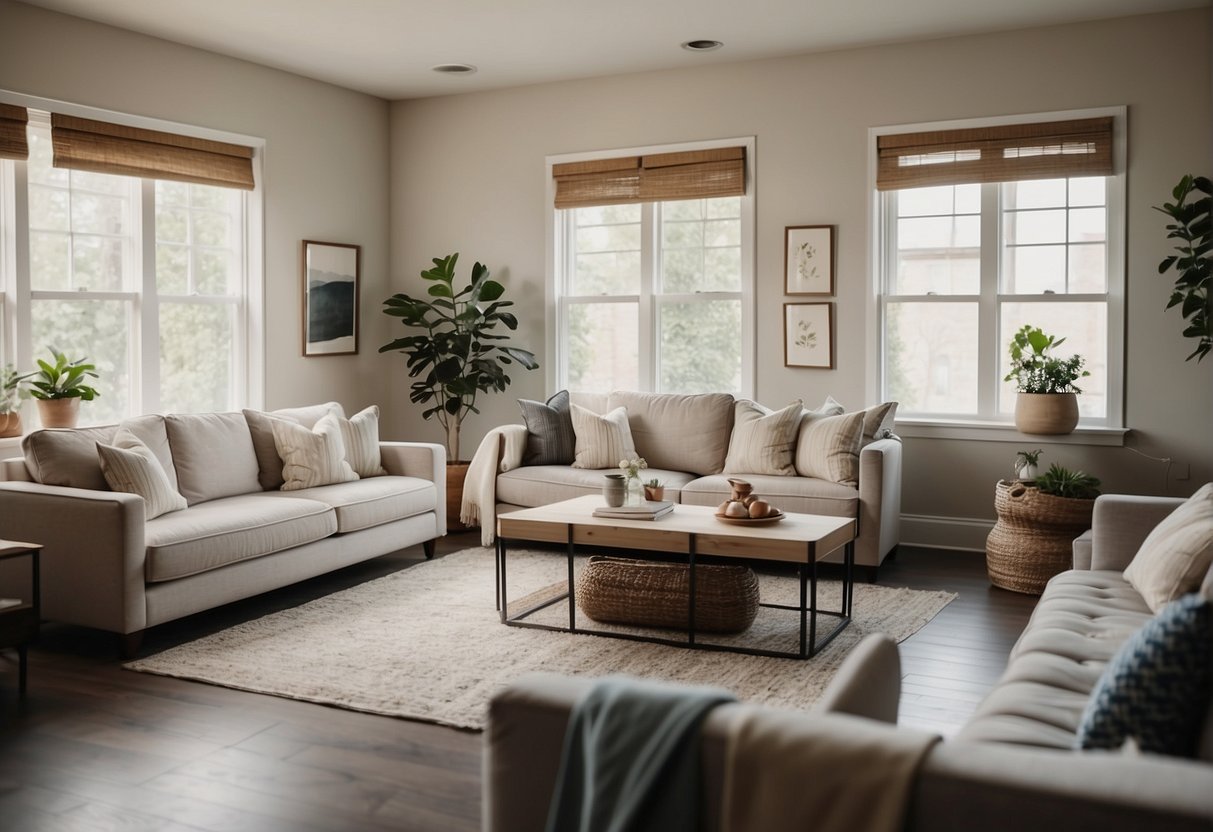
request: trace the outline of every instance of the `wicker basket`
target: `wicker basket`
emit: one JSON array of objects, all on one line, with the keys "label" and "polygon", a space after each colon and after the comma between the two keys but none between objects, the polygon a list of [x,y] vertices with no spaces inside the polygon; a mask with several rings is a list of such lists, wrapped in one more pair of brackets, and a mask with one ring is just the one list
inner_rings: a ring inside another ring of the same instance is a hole
[{"label": "wicker basket", "polygon": [[1065,498],[1043,493],[1033,486],[1001,480],[996,486],[995,503],[998,519],[987,539],[986,555],[989,578],[994,586],[1029,594],[1040,594],[1049,578],[1072,567],[1074,539],[1090,528],[1094,500]]},{"label": "wicker basket", "polygon": [[[686,629],[688,613],[689,567],[683,564],[593,556],[582,572],[576,585],[576,599],[579,607],[587,616],[597,622],[679,629]],[[696,567],[696,631],[736,634],[748,628],[756,617],[759,605],[758,581],[754,572],[746,566],[700,565]]]}]

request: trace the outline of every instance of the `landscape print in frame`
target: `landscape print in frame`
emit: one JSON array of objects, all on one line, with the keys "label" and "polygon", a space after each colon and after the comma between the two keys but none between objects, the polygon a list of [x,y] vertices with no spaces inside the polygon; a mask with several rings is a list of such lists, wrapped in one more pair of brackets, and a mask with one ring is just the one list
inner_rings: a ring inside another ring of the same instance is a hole
[{"label": "landscape print in frame", "polygon": [[835,225],[813,225],[809,226],[785,226],[785,293],[789,295],[807,295],[830,296],[834,295],[834,243]]},{"label": "landscape print in frame", "polygon": [[360,263],[360,246],[304,240],[303,245],[303,353],[304,357],[357,354],[358,350],[358,322]]},{"label": "landscape print in frame", "polygon": [[830,369],[834,368],[833,343],[833,303],[784,303],[785,317],[785,366]]}]

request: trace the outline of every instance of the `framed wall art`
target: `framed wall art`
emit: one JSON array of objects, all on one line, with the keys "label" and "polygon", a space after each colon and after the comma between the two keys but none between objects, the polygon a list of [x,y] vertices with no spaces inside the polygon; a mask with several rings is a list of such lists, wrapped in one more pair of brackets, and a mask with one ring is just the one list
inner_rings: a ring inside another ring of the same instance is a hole
[{"label": "framed wall art", "polygon": [[358,324],[360,277],[360,246],[355,245],[304,240],[302,256],[303,288],[303,356],[308,357],[356,354],[358,350]]},{"label": "framed wall art", "polygon": [[833,345],[834,339],[833,302],[815,303],[785,303],[785,366],[834,369]]},{"label": "framed wall art", "polygon": [[812,226],[785,226],[785,293],[789,295],[807,295],[830,296],[834,295],[834,247],[835,225],[816,225]]}]

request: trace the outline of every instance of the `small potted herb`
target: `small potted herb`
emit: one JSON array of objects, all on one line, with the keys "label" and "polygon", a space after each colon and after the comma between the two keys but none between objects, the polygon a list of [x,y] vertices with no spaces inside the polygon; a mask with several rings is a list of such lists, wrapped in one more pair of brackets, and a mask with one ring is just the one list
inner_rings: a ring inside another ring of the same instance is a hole
[{"label": "small potted herb", "polygon": [[1080,378],[1089,376],[1089,372],[1083,369],[1085,358],[1076,355],[1061,359],[1052,352],[1067,339],[1045,334],[1039,327],[1024,325],[1014,336],[1009,346],[1011,369],[1003,380],[1015,382],[1018,390],[1015,412],[1015,424],[1020,433],[1048,435],[1067,434],[1073,431],[1079,420],[1077,394],[1083,392],[1074,383]]},{"label": "small potted herb", "polygon": [[659,480],[654,478],[644,482],[644,496],[647,501],[660,501],[664,500],[664,484]]},{"label": "small potted herb", "polygon": [[1037,473],[1037,468],[1042,451],[1040,448],[1029,451],[1018,451],[1015,456],[1014,465],[1017,479],[1021,481],[1031,481],[1036,479]]}]

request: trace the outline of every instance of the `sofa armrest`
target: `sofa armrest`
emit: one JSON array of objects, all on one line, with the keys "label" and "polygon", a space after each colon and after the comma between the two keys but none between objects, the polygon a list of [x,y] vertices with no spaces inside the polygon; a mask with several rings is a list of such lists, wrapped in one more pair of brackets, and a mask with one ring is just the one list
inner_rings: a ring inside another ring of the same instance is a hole
[{"label": "sofa armrest", "polygon": [[860,451],[858,535],[855,546],[855,564],[867,566],[879,566],[888,552],[898,545],[900,538],[902,448],[899,439],[887,438],[874,441]]},{"label": "sofa armrest", "polygon": [[843,713],[889,723],[896,724],[901,685],[900,657],[896,642],[883,633],[870,633],[847,654],[819,700],[814,705],[814,709],[826,712]]},{"label": "sofa armrest", "polygon": [[1178,498],[1109,494],[1098,497],[1095,502],[1092,522],[1091,569],[1124,571],[1152,529],[1184,501]]},{"label": "sofa armrest", "polygon": [[40,543],[44,546],[41,561],[41,608],[44,618],[122,633],[132,633],[146,628],[144,502],[139,496],[120,492],[95,491],[25,482],[1,482],[0,487],[0,537]]},{"label": "sofa armrest", "polygon": [[382,463],[389,475],[415,477],[433,482],[437,490],[435,511],[436,519],[436,536],[443,536],[447,527],[446,482],[446,452],[444,446],[433,443],[394,441],[381,441],[379,445]]}]

